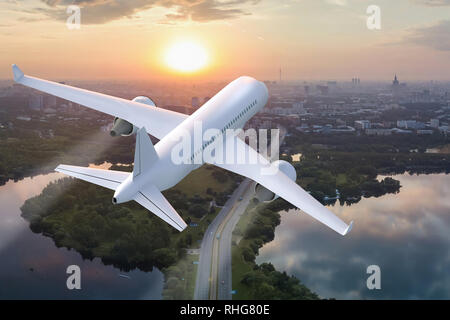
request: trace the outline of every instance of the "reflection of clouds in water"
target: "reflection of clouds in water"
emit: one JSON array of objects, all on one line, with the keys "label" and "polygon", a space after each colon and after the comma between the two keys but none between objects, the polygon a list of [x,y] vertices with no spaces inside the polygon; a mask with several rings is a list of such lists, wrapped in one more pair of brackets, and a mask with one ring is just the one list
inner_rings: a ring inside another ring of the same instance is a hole
[{"label": "reflection of clouds in water", "polygon": [[[298,276],[304,283],[324,297],[334,297],[343,299],[362,298],[450,298],[450,175],[427,175],[415,176],[403,175],[397,177],[403,186],[399,194],[367,199],[349,207],[331,207],[330,209],[347,221],[355,220],[354,228],[348,236],[342,237],[316,222],[304,214],[292,210],[288,213],[282,213],[282,223],[277,229],[274,241],[264,246],[257,262],[270,261],[279,269]],[[366,267],[374,263],[381,267],[382,291],[371,291],[366,288]]]},{"label": "reflection of clouds in water", "polygon": [[[155,268],[153,272],[143,272],[136,270],[126,273],[130,278],[119,277],[123,272],[112,266],[104,266],[98,257],[92,261],[82,259],[80,254],[74,251],[56,247],[51,239],[37,234],[32,234],[30,230],[25,230],[20,233],[15,241],[0,251],[0,299],[123,299],[160,299],[163,285],[163,274]],[[78,265],[81,269],[81,290],[67,290],[66,285],[67,275],[66,270],[69,265]]]},{"label": "reflection of clouds in water", "polygon": [[[163,274],[155,268],[153,272],[142,272],[137,270],[127,273],[132,278],[128,279],[119,277],[120,270],[111,266],[104,266],[98,258],[92,261],[82,260],[80,254],[74,251],[63,248],[57,249],[52,240],[39,234],[34,234],[29,228],[28,222],[21,218],[20,207],[26,199],[39,194],[49,182],[63,176],[59,172],[46,175],[40,175],[33,178],[26,178],[18,182],[9,181],[6,185],[0,187],[0,246],[0,299],[92,299],[137,299],[160,299],[163,285]],[[65,285],[67,279],[66,268],[72,264],[79,265],[82,273],[82,291],[68,291]]]},{"label": "reflection of clouds in water", "polygon": [[[2,206],[0,209],[0,251],[7,247],[13,241],[14,241],[21,232],[27,229],[29,224],[20,217],[21,213],[20,208],[26,200],[34,196],[39,195],[48,183],[67,176],[57,172],[48,174],[25,178],[17,182],[10,180],[4,185],[0,187],[0,203]],[[73,154],[78,156],[83,155],[86,161],[95,161],[99,155],[109,147],[108,140],[110,140],[109,135],[104,132],[99,131],[80,142],[72,146],[67,152],[67,154]],[[111,165],[106,162],[98,166],[90,165],[93,167],[108,169]],[[88,146],[89,153],[85,150]],[[65,190],[60,190],[61,194]],[[95,145],[94,149],[91,145]],[[47,205],[50,206],[49,202]]]},{"label": "reflection of clouds in water", "polygon": [[45,175],[41,175],[31,178],[26,178],[18,182],[15,182],[11,180],[4,185],[0,187],[0,202],[1,206],[0,211],[0,251],[4,248],[17,237],[19,233],[28,228],[28,223],[23,220],[20,216],[20,207],[26,199],[30,198],[39,194],[42,190],[49,182],[63,176],[62,174],[56,173]]}]

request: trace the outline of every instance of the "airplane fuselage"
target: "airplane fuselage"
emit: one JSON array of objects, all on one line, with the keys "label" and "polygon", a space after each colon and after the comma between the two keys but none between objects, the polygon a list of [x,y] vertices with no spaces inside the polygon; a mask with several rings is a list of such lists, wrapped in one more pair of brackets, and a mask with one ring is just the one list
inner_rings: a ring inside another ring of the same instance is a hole
[{"label": "airplane fuselage", "polygon": [[[213,97],[154,146],[159,158],[146,173],[137,177],[130,176],[120,189],[124,189],[128,186],[133,189],[138,189],[149,183],[154,184],[161,192],[174,186],[193,170],[199,168],[204,162],[201,155],[206,146],[214,147],[214,143],[219,143],[219,139],[211,138],[196,144],[194,136],[199,134],[203,135],[208,129],[216,129],[217,133],[227,135],[227,129],[242,129],[246,122],[266,105],[268,98],[268,91],[265,84],[250,77],[240,77],[229,84]],[[181,155],[187,159],[186,163],[177,163],[173,161],[173,148],[180,143],[181,136],[190,136],[190,155]],[[133,194],[135,190],[129,190],[129,197]],[[116,194],[126,192],[118,189]]]}]

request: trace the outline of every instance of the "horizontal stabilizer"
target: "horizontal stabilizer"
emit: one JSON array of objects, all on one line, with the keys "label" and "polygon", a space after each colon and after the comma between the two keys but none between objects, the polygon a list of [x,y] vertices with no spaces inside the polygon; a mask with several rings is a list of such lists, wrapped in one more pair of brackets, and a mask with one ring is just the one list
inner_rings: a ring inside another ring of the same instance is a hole
[{"label": "horizontal stabilizer", "polygon": [[82,167],[67,165],[59,165],[54,171],[60,172],[73,177],[104,187],[114,190],[130,175],[130,173],[119,171],[107,170],[94,168]]},{"label": "horizontal stabilizer", "polygon": [[153,185],[147,185],[144,189],[139,191],[135,197],[134,200],[144,207],[169,224],[179,231],[183,231],[187,226],[183,219],[182,219],[168,201],[157,188]]}]

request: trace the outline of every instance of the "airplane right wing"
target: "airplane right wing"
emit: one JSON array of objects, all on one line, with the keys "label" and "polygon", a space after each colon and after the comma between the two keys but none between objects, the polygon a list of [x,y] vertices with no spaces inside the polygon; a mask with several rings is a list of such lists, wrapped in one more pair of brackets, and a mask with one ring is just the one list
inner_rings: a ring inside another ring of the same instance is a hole
[{"label": "airplane right wing", "polygon": [[[225,144],[225,153],[229,153],[241,157],[245,156],[245,161],[241,161],[236,158],[231,161],[227,161],[220,163],[209,162],[212,164],[232,172],[248,177],[300,209],[315,219],[342,235],[346,235],[352,228],[353,222],[348,225],[309,194],[286,175],[255,150],[237,136],[230,136],[225,139],[234,139],[234,143]],[[234,150],[229,148],[235,148]],[[253,159],[253,161],[248,160]]]},{"label": "airplane right wing", "polygon": [[12,68],[15,82],[19,83],[23,85],[76,103],[101,112],[126,120],[139,128],[146,127],[148,133],[157,138],[161,139],[188,117],[187,115],[171,111],[124,99],[82,89],[25,75],[15,64]]}]

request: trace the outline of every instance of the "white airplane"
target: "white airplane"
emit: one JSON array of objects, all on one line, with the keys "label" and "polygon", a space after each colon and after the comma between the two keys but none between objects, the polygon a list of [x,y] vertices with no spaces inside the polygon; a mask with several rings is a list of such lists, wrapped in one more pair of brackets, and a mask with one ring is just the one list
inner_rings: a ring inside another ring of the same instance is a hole
[{"label": "white airplane", "polygon": [[[352,229],[353,221],[348,225],[321,204],[295,183],[296,173],[292,165],[285,161],[269,161],[238,137],[233,129],[243,128],[244,124],[266,105],[268,98],[268,90],[264,83],[249,77],[240,77],[230,83],[190,116],[156,107],[152,100],[146,97],[136,97],[131,101],[25,75],[17,66],[12,65],[15,82],[116,117],[110,135],[126,135],[136,134],[134,168],[132,173],[66,165],[59,165],[55,170],[79,179],[84,180],[114,190],[113,203],[117,204],[134,200],[181,232],[188,226],[160,192],[174,186],[193,170],[208,162],[201,159],[199,164],[191,162],[176,164],[172,159],[172,150],[185,132],[194,135],[195,123],[201,122],[203,132],[209,129],[218,129],[219,134],[197,146],[193,142],[190,154],[182,155],[186,158],[194,159],[208,147],[224,146],[223,153],[231,152],[253,156],[258,162],[211,161],[212,164],[256,181],[255,192],[265,201],[272,201],[279,197],[284,199],[340,234],[345,235]],[[159,142],[153,145],[148,134],[158,138]],[[265,169],[269,169],[274,174],[261,174]]]}]

